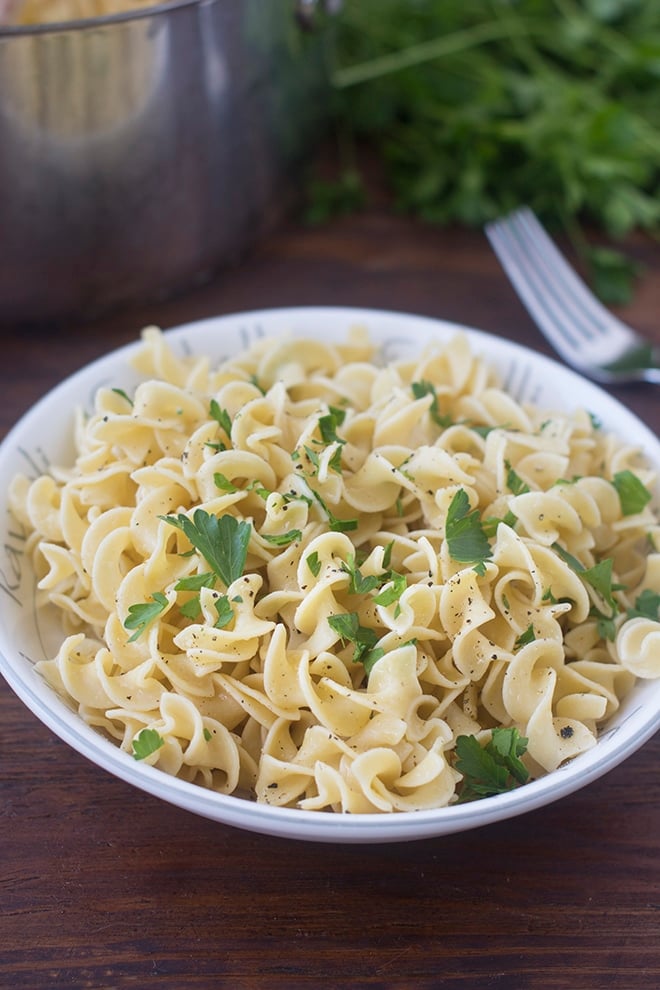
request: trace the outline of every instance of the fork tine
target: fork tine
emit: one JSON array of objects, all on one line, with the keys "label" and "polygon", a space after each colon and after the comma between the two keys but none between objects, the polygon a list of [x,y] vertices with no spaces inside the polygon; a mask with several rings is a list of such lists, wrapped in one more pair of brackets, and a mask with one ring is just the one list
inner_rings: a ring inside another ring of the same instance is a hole
[{"label": "fork tine", "polygon": [[574,363],[579,359],[579,349],[589,342],[595,342],[607,332],[610,345],[617,338],[618,347],[630,338],[630,331],[600,304],[553,243],[530,209],[524,208],[501,220],[486,226],[486,233],[500,261],[529,312],[549,339],[567,361]]},{"label": "fork tine", "polygon": [[527,249],[531,250],[552,276],[561,282],[563,291],[568,292],[581,309],[587,309],[593,316],[607,322],[611,314],[600,304],[591,291],[559,250],[531,209],[525,207],[515,212],[509,219],[510,225]]}]

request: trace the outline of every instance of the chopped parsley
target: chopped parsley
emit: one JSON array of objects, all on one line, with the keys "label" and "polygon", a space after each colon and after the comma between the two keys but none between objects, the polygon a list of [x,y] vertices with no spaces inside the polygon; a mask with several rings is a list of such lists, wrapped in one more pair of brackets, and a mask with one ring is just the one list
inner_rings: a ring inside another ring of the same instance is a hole
[{"label": "chopped parsley", "polygon": [[508,461],[505,461],[505,466],[507,469],[507,486],[514,496],[526,493],[530,491],[529,487],[511,465]]},{"label": "chopped parsley", "polygon": [[360,625],[358,613],[354,612],[333,615],[328,617],[328,624],[339,636],[343,644],[350,642],[354,644],[353,662],[361,662],[368,674],[376,663],[386,652],[380,647],[375,646],[379,637],[375,630]]},{"label": "chopped parsley", "polygon": [[124,622],[124,627],[128,630],[135,630],[128,641],[129,643],[138,639],[147,628],[164,610],[168,605],[168,600],[162,592],[154,592],[152,596],[152,602],[138,603],[129,606],[128,611],[128,615]]},{"label": "chopped parsley", "polygon": [[642,617],[657,621],[660,621],[660,594],[652,590],[647,588],[637,597],[634,607],[627,610],[627,618]]},{"label": "chopped parsley", "polygon": [[260,534],[263,539],[272,545],[281,547],[286,546],[297,540],[302,540],[302,532],[298,529],[293,529],[284,533],[278,534]]},{"label": "chopped parsley", "polygon": [[432,395],[432,401],[429,410],[430,415],[434,423],[441,428],[446,428],[452,425],[453,421],[451,416],[442,414],[440,410],[436,390],[433,384],[423,379],[411,383],[411,388],[414,398],[418,400],[428,395]]},{"label": "chopped parsley", "polygon": [[156,729],[144,727],[132,741],[133,758],[137,760],[142,760],[154,753],[164,745],[164,740]]},{"label": "chopped parsley", "polygon": [[612,483],[618,492],[622,512],[624,516],[634,515],[642,511],[651,499],[652,495],[635,474],[629,470],[624,470],[613,475]]},{"label": "chopped parsley", "polygon": [[528,644],[535,641],[536,637],[533,624],[530,623],[526,630],[515,640],[515,648],[519,649]]},{"label": "chopped parsley", "polygon": [[113,392],[125,400],[131,407],[134,405],[133,401],[123,389],[119,388],[112,388],[112,392]]},{"label": "chopped parsley", "polygon": [[213,627],[220,629],[225,628],[232,620],[234,616],[234,612],[227,595],[223,595],[214,601],[214,605],[217,615],[217,619]]},{"label": "chopped parsley", "polygon": [[211,399],[210,404],[210,415],[219,425],[226,434],[229,439],[231,438],[231,431],[232,423],[231,418],[227,410],[221,407],[215,399]]},{"label": "chopped parsley", "polygon": [[312,575],[316,577],[319,575],[322,565],[317,552],[315,551],[306,556],[306,562]]},{"label": "chopped parsley", "polygon": [[506,792],[528,781],[529,774],[520,757],[526,752],[528,740],[521,736],[517,728],[493,728],[491,740],[483,747],[474,735],[461,735],[456,740],[456,768],[463,776],[460,797],[461,803]]},{"label": "chopped parsley", "polygon": [[455,494],[449,506],[445,527],[445,535],[448,545],[450,555],[455,561],[474,564],[478,573],[483,573],[485,561],[492,557],[492,551],[486,534],[481,524],[478,509],[471,510],[468,495],[464,488],[459,488]]},{"label": "chopped parsley", "polygon": [[195,549],[199,551],[217,576],[228,586],[243,573],[251,531],[251,524],[245,521],[240,522],[234,517],[228,514],[218,517],[198,507],[191,518],[181,513],[176,516],[159,516],[166,522],[184,533]]}]

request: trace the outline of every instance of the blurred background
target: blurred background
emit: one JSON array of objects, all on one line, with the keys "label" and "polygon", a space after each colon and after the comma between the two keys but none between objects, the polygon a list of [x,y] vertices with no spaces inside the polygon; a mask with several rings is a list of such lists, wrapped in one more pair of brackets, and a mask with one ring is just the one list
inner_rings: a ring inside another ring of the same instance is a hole
[{"label": "blurred background", "polygon": [[568,237],[594,288],[608,304],[628,301],[639,269],[624,245],[633,231],[656,239],[660,217],[660,101],[660,5],[652,0],[321,0],[181,0],[158,4],[145,0],[0,0],[0,324],[86,319],[138,300],[163,298],[211,277],[218,268],[232,264],[285,216],[294,215],[315,226],[378,201],[432,225],[478,227],[524,202],[548,224]]}]

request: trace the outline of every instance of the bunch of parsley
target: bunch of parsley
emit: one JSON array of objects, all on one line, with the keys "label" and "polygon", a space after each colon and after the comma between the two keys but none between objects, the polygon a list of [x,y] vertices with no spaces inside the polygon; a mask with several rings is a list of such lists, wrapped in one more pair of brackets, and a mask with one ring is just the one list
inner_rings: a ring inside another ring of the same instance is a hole
[{"label": "bunch of parsley", "polygon": [[[337,183],[314,183],[309,216],[319,221],[330,212],[353,207],[359,200],[361,176],[349,150],[359,142],[368,141],[384,164],[397,206],[431,222],[477,226],[521,204],[529,204],[552,229],[566,231],[590,271],[595,289],[610,302],[624,301],[629,294],[637,266],[611,244],[636,228],[657,232],[660,219],[660,118],[660,4],[641,0],[418,0],[346,0],[331,36],[335,119],[340,147],[346,150]],[[582,232],[585,223],[606,234],[610,246],[590,247]]]}]

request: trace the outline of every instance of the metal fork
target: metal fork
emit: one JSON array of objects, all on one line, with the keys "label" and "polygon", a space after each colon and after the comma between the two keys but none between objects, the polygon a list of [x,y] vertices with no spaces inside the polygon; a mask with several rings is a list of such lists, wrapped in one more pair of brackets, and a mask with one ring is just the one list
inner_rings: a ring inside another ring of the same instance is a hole
[{"label": "metal fork", "polygon": [[563,359],[586,376],[603,383],[618,384],[642,381],[660,383],[660,346],[645,339],[607,310],[596,298],[559,251],[531,210],[525,207],[487,225],[485,231],[492,246],[512,284],[538,327]]}]

